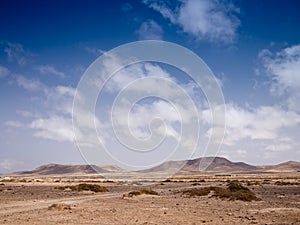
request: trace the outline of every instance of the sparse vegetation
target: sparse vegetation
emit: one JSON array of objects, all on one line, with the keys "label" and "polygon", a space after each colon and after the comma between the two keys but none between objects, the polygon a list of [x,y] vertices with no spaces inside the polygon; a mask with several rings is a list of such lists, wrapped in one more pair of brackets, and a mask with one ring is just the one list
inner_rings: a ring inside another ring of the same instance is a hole
[{"label": "sparse vegetation", "polygon": [[132,191],[127,194],[128,195],[122,196],[125,197],[131,197],[140,195],[144,194],[149,195],[157,195],[159,194],[155,191],[151,189],[143,189],[139,191]]},{"label": "sparse vegetation", "polygon": [[246,182],[247,186],[257,185],[261,185],[262,184],[258,181],[254,181],[250,182],[252,181],[248,181]]},{"label": "sparse vegetation", "polygon": [[281,186],[286,185],[300,185],[300,183],[296,182],[288,182],[280,181],[276,181],[275,184],[278,185],[283,185]]},{"label": "sparse vegetation", "polygon": [[202,188],[195,188],[186,190],[182,192],[182,193],[191,197],[198,196],[203,196],[207,195],[211,192],[213,187],[204,187]]},{"label": "sparse vegetation", "polygon": [[71,189],[73,191],[85,191],[102,192],[109,192],[109,190],[105,187],[104,187],[96,184],[91,184],[83,183],[73,186],[60,186],[55,188],[61,190]]},{"label": "sparse vegetation", "polygon": [[169,179],[167,179],[162,182],[173,182]]},{"label": "sparse vegetation", "polygon": [[71,210],[71,206],[67,204],[63,203],[59,203],[61,204],[53,204],[47,208],[50,210]]},{"label": "sparse vegetation", "polygon": [[184,195],[188,195],[190,197],[199,196],[203,196],[207,195],[211,192],[214,192],[213,197],[218,197],[222,199],[227,198],[231,200],[238,200],[247,201],[258,200],[258,199],[253,192],[248,189],[248,188],[243,186],[237,181],[232,181],[234,182],[230,182],[227,188],[218,187],[214,186],[199,188],[195,188],[186,190],[182,192]]}]

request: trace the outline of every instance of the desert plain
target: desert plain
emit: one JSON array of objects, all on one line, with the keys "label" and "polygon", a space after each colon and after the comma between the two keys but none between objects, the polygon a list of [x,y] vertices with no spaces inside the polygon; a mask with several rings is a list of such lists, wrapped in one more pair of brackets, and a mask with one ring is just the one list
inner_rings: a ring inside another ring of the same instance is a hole
[{"label": "desert plain", "polygon": [[[146,180],[142,181],[111,181],[97,175],[23,176],[1,176],[0,181],[0,225],[23,224],[51,225],[56,224],[271,224],[276,225],[291,224],[300,224],[300,173],[296,172],[290,173],[253,174],[204,174],[187,176],[179,175],[163,181]],[[256,199],[241,199],[221,196],[217,196],[214,188],[219,187],[225,190],[233,183],[237,184],[254,194]],[[208,190],[207,193],[197,195],[197,190]]]}]

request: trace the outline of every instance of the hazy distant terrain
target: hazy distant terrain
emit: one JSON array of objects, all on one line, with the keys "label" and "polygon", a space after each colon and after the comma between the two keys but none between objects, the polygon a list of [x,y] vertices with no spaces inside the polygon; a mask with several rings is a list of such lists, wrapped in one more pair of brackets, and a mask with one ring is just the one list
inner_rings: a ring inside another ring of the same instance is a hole
[{"label": "hazy distant terrain", "polygon": [[[291,161],[283,163],[277,165],[259,166],[250,165],[242,162],[232,162],[225,158],[217,157],[212,160],[212,162],[205,171],[199,171],[199,165],[201,160],[205,160],[210,158],[199,158],[185,161],[185,164],[177,174],[186,175],[190,175],[206,173],[227,174],[236,174],[267,173],[290,172],[300,172],[300,162]],[[15,175],[73,175],[71,174],[78,175],[89,175],[100,173],[98,174],[119,173],[126,173],[126,171],[119,168],[119,167],[108,165],[103,166],[89,165],[72,165],[52,164],[48,164],[39,167],[31,171],[16,172]],[[171,161],[170,162],[166,162],[158,166],[145,170],[139,172],[144,173],[158,173],[158,172],[174,168],[177,168],[178,164],[183,162]]]}]

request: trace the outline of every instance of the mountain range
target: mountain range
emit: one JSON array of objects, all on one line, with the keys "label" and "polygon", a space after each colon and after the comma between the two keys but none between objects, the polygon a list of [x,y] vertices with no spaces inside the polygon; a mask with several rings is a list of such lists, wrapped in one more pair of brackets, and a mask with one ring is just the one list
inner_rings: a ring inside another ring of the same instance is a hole
[{"label": "mountain range", "polygon": [[[189,160],[181,161],[171,161],[165,162],[158,166],[145,170],[139,172],[146,173],[155,173],[169,169],[175,169],[179,167],[179,165],[184,165],[176,174],[192,174],[203,173],[226,174],[251,173],[267,173],[290,172],[300,172],[300,162],[290,161],[283,163],[275,165],[261,166],[256,166],[247,164],[243,162],[233,162],[225,158],[219,157],[208,157],[204,158],[198,158]],[[118,173],[126,172],[127,171],[115,166],[109,165],[95,166],[97,165],[72,165],[52,164],[48,164],[39,167],[31,171],[25,171],[14,173],[16,175],[82,175],[95,174]],[[203,171],[199,171],[199,167],[201,160],[206,160],[210,162],[209,166]]]}]

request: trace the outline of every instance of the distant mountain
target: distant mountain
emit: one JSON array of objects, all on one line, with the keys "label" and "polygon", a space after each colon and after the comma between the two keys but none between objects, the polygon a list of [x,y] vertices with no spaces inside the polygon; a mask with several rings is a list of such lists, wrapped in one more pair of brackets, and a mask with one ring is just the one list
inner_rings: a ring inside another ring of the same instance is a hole
[{"label": "distant mountain", "polygon": [[290,161],[276,165],[266,166],[259,166],[257,167],[267,172],[300,172],[300,162],[293,161]]},{"label": "distant mountain", "polygon": [[[243,162],[233,162],[225,158],[219,157],[207,157],[203,158],[198,158],[190,160],[180,161],[171,161],[165,162],[155,167],[146,170],[138,171],[142,173],[153,173],[155,174],[166,170],[171,171],[177,172],[177,174],[188,174],[211,173],[215,174],[250,173],[267,173],[290,172],[300,172],[300,162],[296,162],[292,161],[287,162],[276,165],[264,166],[255,166],[247,164]],[[47,164],[39,167],[31,171],[29,171],[14,173],[16,175],[85,175],[94,174],[121,173],[126,171],[118,167],[110,165],[104,165],[100,166],[92,165],[73,165],[51,164]],[[203,171],[199,171],[200,161],[202,165],[208,163],[207,168]],[[183,167],[178,172],[177,171],[179,167]]]},{"label": "distant mountain", "polygon": [[232,162],[225,158],[220,157],[216,157],[212,158],[206,157],[208,158],[199,158],[191,160],[188,161],[187,164],[183,167],[182,172],[186,172],[199,171],[199,165],[202,160],[204,164],[206,160],[207,161],[211,163],[209,165],[205,170],[205,172],[223,173],[234,172],[249,172],[256,171],[258,167],[241,162]]},{"label": "distant mountain", "polygon": [[221,173],[246,172],[254,172],[258,170],[259,169],[255,166],[249,165],[245,163],[241,162],[232,162],[225,158],[217,157],[207,157],[203,158],[198,158],[190,160],[180,161],[169,161],[161,164],[161,165],[154,167],[150,169],[144,170],[144,172],[156,172],[163,171],[168,169],[171,170],[175,170],[181,166],[182,166],[181,170],[178,173],[180,174],[199,173],[199,169],[200,163],[201,161],[203,163],[200,165],[205,165],[206,162],[208,165],[205,170],[200,172]]},{"label": "distant mountain", "polygon": [[[151,172],[155,173],[161,171],[169,169],[174,171],[182,165],[182,168],[176,174],[186,174],[209,173],[220,174],[243,173],[257,173],[290,172],[296,172],[300,171],[300,162],[295,162],[291,161],[283,163],[277,165],[265,166],[256,166],[247,164],[243,162],[233,162],[225,158],[219,157],[207,157],[203,158],[198,158],[190,160],[180,161],[169,161],[161,164],[161,165],[154,167],[150,169],[144,170],[144,172]],[[200,161],[202,166],[207,163],[208,166],[203,171],[199,171]]]},{"label": "distant mountain", "polygon": [[52,164],[48,164],[39,167],[31,171],[18,172],[17,175],[63,175],[78,174],[82,175],[87,174],[108,173],[112,171],[118,171],[118,168],[113,166],[107,166],[107,169],[99,167],[100,166],[90,165],[72,165]]}]

